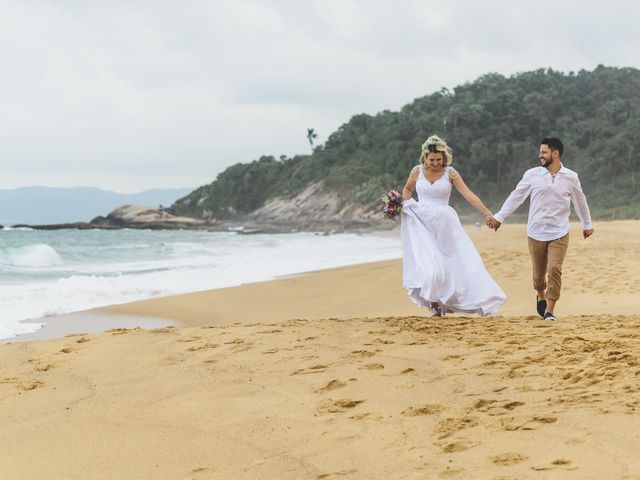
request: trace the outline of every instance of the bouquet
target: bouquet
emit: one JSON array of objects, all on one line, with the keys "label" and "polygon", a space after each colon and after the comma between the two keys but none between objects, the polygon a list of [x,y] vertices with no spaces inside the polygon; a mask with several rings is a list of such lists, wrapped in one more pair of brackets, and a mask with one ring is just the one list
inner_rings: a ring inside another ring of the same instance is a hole
[{"label": "bouquet", "polygon": [[381,196],[382,206],[382,212],[385,218],[395,220],[398,215],[402,212],[402,195],[396,190],[392,190]]}]

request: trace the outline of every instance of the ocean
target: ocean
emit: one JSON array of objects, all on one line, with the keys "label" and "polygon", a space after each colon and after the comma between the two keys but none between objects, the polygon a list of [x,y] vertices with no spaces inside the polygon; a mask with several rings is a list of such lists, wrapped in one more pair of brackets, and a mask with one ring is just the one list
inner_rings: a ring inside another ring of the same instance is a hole
[{"label": "ocean", "polygon": [[[36,331],[47,321],[46,317],[161,296],[226,287],[267,280],[296,273],[400,257],[401,251],[399,236],[391,234],[325,234],[303,233],[277,234],[242,234],[238,232],[227,232],[124,230],[62,230],[48,231],[12,228],[0,230],[0,340]],[[32,319],[42,319],[42,323],[21,323]]]}]

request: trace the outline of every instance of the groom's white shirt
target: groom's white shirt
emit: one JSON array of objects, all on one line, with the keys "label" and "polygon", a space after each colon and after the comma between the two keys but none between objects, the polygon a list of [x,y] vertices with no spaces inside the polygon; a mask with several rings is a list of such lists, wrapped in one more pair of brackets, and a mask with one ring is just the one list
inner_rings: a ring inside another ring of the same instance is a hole
[{"label": "groom's white shirt", "polygon": [[527,232],[528,236],[538,241],[548,241],[558,239],[569,232],[570,201],[573,203],[575,211],[581,222],[584,230],[592,229],[592,224],[589,209],[577,173],[561,165],[554,179],[549,171],[541,166],[532,168],[526,171],[522,179],[507,199],[498,213],[493,217],[501,223],[511,214],[530,196],[530,203]]}]

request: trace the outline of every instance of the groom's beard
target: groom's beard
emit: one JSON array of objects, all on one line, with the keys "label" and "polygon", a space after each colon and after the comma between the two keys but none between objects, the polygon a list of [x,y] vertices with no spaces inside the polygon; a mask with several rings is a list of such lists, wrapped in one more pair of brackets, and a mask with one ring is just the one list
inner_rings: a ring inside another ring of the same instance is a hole
[{"label": "groom's beard", "polygon": [[552,159],[548,159],[548,161],[547,159],[543,165],[541,165],[545,168],[548,168],[552,163]]}]

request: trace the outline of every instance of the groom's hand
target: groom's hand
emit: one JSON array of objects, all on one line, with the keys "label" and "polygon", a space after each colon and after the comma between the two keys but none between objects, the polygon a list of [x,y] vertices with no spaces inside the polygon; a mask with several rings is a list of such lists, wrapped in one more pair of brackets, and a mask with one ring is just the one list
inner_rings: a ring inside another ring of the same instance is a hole
[{"label": "groom's hand", "polygon": [[501,223],[492,216],[487,216],[486,219],[486,223],[488,227],[494,229],[496,232],[501,225]]},{"label": "groom's hand", "polygon": [[594,231],[593,229],[589,229],[587,230],[583,230],[583,234],[585,240],[586,239],[592,235]]}]

